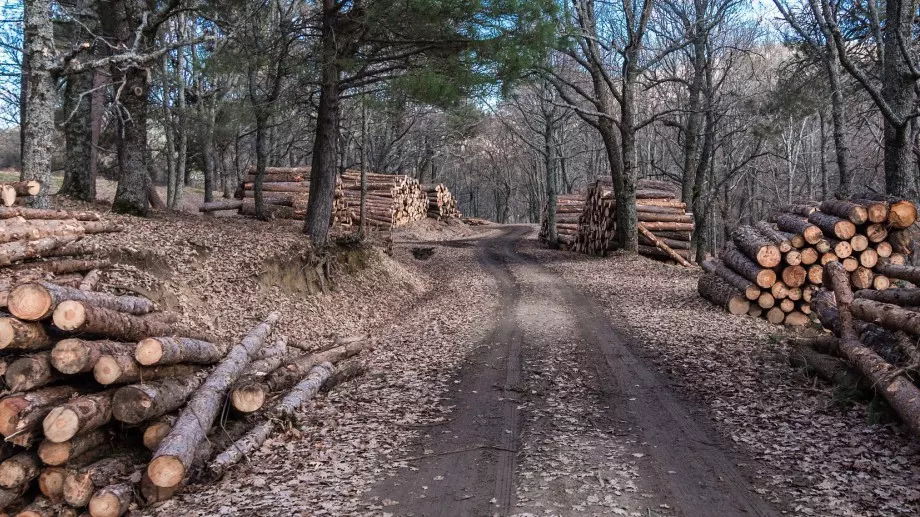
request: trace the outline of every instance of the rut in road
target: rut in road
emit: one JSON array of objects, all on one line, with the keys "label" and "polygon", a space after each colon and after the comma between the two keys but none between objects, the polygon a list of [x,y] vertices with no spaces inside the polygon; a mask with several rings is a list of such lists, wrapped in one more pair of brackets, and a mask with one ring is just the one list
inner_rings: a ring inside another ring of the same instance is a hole
[{"label": "rut in road", "polygon": [[[479,263],[497,279],[503,308],[493,330],[461,368],[445,404],[453,408],[446,422],[427,429],[417,449],[409,453],[408,468],[381,483],[372,494],[392,515],[435,516],[539,514],[598,515],[641,510],[643,515],[725,516],[734,515],[776,515],[772,508],[751,492],[733,460],[709,428],[695,419],[692,406],[677,399],[665,382],[636,356],[630,345],[612,325],[596,302],[532,259],[515,252],[515,244],[532,233],[531,227],[510,227],[500,236],[479,242]],[[589,396],[573,395],[561,402],[544,394],[565,387],[552,385],[574,377],[588,385]],[[515,467],[524,454],[527,478],[540,477],[535,483],[521,478]],[[562,375],[555,367],[559,353],[572,359]],[[584,490],[590,472],[599,479],[590,494]],[[584,433],[569,431],[580,427],[565,423],[584,420]],[[578,475],[564,476],[563,463]]]}]

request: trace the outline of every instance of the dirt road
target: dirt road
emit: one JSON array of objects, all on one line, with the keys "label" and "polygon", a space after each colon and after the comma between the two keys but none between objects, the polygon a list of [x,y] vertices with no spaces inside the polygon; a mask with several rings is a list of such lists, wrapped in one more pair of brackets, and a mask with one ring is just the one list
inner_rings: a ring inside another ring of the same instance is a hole
[{"label": "dirt road", "polygon": [[571,286],[544,265],[515,251],[516,245],[533,231],[530,227],[509,227],[497,237],[465,244],[478,246],[479,263],[498,280],[502,305],[492,330],[458,372],[446,404],[453,408],[448,421],[427,429],[417,446],[404,458],[408,467],[377,485],[372,494],[388,514],[414,516],[547,515],[675,515],[686,516],[775,515],[774,510],[753,493],[737,465],[746,462],[728,452],[730,448],[707,426],[702,411],[677,396],[668,384],[637,356],[633,345],[614,328],[596,301]]}]

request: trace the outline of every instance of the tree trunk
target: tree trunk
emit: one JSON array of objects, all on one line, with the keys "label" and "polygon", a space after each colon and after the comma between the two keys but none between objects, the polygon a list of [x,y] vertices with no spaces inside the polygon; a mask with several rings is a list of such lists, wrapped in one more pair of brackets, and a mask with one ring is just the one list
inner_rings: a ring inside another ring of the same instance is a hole
[{"label": "tree trunk", "polygon": [[89,202],[94,201],[96,195],[92,145],[92,112],[91,108],[94,71],[90,70],[79,74],[68,76],[64,112],[67,119],[64,125],[66,144],[66,155],[64,179],[58,194]]},{"label": "tree trunk", "polygon": [[285,359],[282,354],[275,354],[252,362],[230,389],[231,397],[231,402],[234,408],[243,413],[251,413],[261,408],[266,400],[268,393],[264,381],[270,374],[279,368]]},{"label": "tree trunk", "polygon": [[308,204],[304,230],[317,250],[326,248],[331,217],[336,173],[337,149],[339,134],[339,114],[341,70],[339,47],[348,43],[338,43],[337,38],[346,36],[337,34],[340,9],[333,0],[323,0],[321,35],[322,74],[312,159],[311,180],[311,193]]},{"label": "tree trunk", "polygon": [[[55,326],[62,330],[71,332],[106,336],[119,341],[138,341],[150,336],[165,335],[190,335],[191,333],[169,323],[164,323],[162,319],[135,316],[74,301],[67,301],[60,304],[56,310],[53,319]],[[195,336],[208,340],[209,336]]]},{"label": "tree trunk", "polygon": [[[111,70],[113,82],[120,94],[116,100],[118,133],[116,141],[119,177],[112,208],[114,212],[145,216],[148,212],[148,193],[149,179],[147,165],[148,154],[147,143],[148,83],[148,69],[138,65],[113,66]],[[133,0],[115,3],[115,11],[111,16],[113,34],[118,41],[125,45],[132,45],[136,37],[141,37],[141,46],[145,48],[148,37],[141,28],[142,16],[145,11],[141,3]]]},{"label": "tree trunk", "polygon": [[217,456],[211,463],[208,468],[209,474],[212,479],[218,480],[222,478],[228,469],[261,448],[261,447],[275,428],[275,421],[271,419],[267,419],[256,426],[240,439]]},{"label": "tree trunk", "polygon": [[920,286],[920,268],[917,267],[881,262],[876,266],[875,271],[888,277],[903,280],[910,282],[916,286]]},{"label": "tree trunk", "polygon": [[318,353],[301,356],[293,360],[274,371],[267,381],[268,391],[275,392],[285,391],[290,389],[306,376],[313,367],[324,362],[334,363],[357,354],[370,347],[370,343],[366,341],[359,341],[338,346]]},{"label": "tree trunk", "polygon": [[771,268],[779,265],[782,260],[782,256],[777,246],[751,226],[738,226],[731,234],[733,241],[739,250],[743,252],[750,258],[765,268]]},{"label": "tree trunk", "polygon": [[795,234],[800,234],[808,244],[815,244],[821,240],[824,236],[822,230],[802,217],[791,213],[779,213],[772,218],[780,230]]},{"label": "tree trunk", "polygon": [[189,338],[151,337],[140,341],[137,346],[135,357],[139,364],[146,366],[175,364],[184,362],[198,364],[211,364],[220,360],[225,352],[225,348],[209,342]]},{"label": "tree trunk", "polygon": [[51,171],[55,132],[54,121],[56,98],[56,78],[52,71],[56,55],[52,17],[52,2],[48,0],[31,0],[24,3],[23,19],[25,67],[29,70],[27,86],[28,95],[23,120],[23,146],[21,180],[35,180],[41,183],[42,189],[39,195],[32,198],[28,201],[30,207],[46,208],[50,205]]},{"label": "tree trunk", "polygon": [[135,424],[161,416],[181,407],[202,383],[203,376],[198,375],[179,378],[165,378],[157,381],[141,383],[123,387],[117,390],[113,399],[113,415],[119,421],[131,424]]},{"label": "tree trunk", "polygon": [[252,358],[258,351],[280,317],[280,313],[274,312],[243,339],[241,343],[233,347],[222,361],[214,368],[201,388],[193,396],[180,415],[169,436],[164,439],[154,456],[147,470],[148,477],[156,486],[165,488],[176,486],[185,478],[192,466],[196,449],[204,440],[208,431],[219,413],[224,396],[231,385],[235,382]]}]

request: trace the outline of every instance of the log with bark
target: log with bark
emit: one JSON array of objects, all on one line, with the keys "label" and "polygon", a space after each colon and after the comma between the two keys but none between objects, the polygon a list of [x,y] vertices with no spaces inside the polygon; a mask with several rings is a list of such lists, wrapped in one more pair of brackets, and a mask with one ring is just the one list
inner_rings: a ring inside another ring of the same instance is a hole
[{"label": "log with bark", "polygon": [[[720,277],[712,273],[704,273],[700,278],[698,282],[698,290],[701,296],[714,304],[727,310],[732,314],[739,315],[748,313],[750,302],[743,293],[724,280]],[[768,308],[772,303],[766,307],[762,302],[761,307]]]},{"label": "log with bark", "polygon": [[155,486],[166,488],[178,485],[186,476],[192,465],[195,449],[203,442],[210,427],[220,410],[222,400],[228,389],[239,377],[252,358],[262,346],[271,331],[272,326],[279,320],[280,314],[276,312],[270,315],[239,343],[230,350],[226,356],[213,370],[200,388],[192,397],[181,413],[169,435],[162,441],[147,470],[147,475]]},{"label": "log with bark", "polygon": [[894,367],[860,342],[853,324],[853,315],[849,308],[857,303],[879,303],[864,299],[854,300],[849,283],[843,280],[845,273],[841,274],[842,265],[833,261],[826,266],[826,274],[831,280],[831,284],[837,299],[841,331],[839,347],[841,354],[855,365],[856,369],[870,380],[876,388],[915,434],[920,435],[920,389]]},{"label": "log with bark", "polygon": [[155,310],[153,302],[146,298],[134,296],[116,296],[109,294],[64,287],[47,282],[39,282],[20,285],[10,293],[8,301],[9,311],[16,317],[23,320],[32,321],[40,320],[52,315],[57,307],[65,301],[75,301],[98,308],[102,308],[134,315],[141,315],[149,313]]},{"label": "log with bark", "polygon": [[100,358],[105,355],[133,355],[136,348],[136,344],[102,340],[98,341],[92,341],[75,338],[62,339],[51,349],[51,364],[57,370],[65,374],[71,375],[81,373],[91,372]]},{"label": "log with bark", "polygon": [[136,424],[162,416],[181,407],[186,401],[200,386],[203,380],[203,376],[199,375],[184,377],[169,377],[158,380],[125,386],[116,391],[113,398],[113,415],[119,421],[131,424]]},{"label": "log with bark", "polygon": [[184,362],[198,364],[213,364],[222,358],[225,352],[225,347],[208,342],[189,338],[157,337],[152,337],[141,340],[138,344],[135,353],[135,357],[138,363],[145,366],[175,364]]}]

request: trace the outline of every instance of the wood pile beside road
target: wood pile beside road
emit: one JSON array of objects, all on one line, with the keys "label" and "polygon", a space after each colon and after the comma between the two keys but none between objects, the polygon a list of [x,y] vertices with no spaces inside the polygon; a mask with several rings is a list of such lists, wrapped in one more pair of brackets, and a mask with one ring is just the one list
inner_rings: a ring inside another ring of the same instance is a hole
[{"label": "wood pile beside road", "polygon": [[[582,192],[557,196],[555,220],[558,243],[562,249],[570,250],[574,249],[579,230],[579,223],[585,209],[586,195]],[[540,231],[538,237],[543,243],[548,242],[549,236],[549,225],[547,217],[548,205],[545,205],[542,213]]]},{"label": "wood pile beside road", "polygon": [[786,206],[773,215],[770,222],[763,221],[738,227],[731,234],[731,239],[716,257],[707,260],[702,266],[707,272],[700,278],[699,291],[703,297],[735,314],[762,316],[773,324],[805,325],[814,313],[813,298],[825,283],[824,265],[839,261],[853,290],[885,291],[895,279],[909,281],[920,278],[906,263],[911,250],[910,239],[906,230],[917,221],[917,207],[910,201],[864,192],[847,201],[832,200]]},{"label": "wood pile beside road", "polygon": [[[202,474],[224,473],[238,458],[238,438],[255,444],[251,434],[256,430],[263,441],[282,420],[295,418],[299,408],[323,386],[363,371],[363,364],[352,358],[370,346],[367,336],[339,341],[321,352],[294,354],[283,335],[273,331],[281,315],[272,312],[239,341],[223,344],[205,332],[183,326],[175,314],[160,311],[146,298],[90,291],[44,282],[18,284],[8,296],[9,317],[0,318],[0,349],[4,391],[0,403],[0,511],[13,515],[33,508],[40,515],[76,515],[86,512],[93,517],[119,517],[133,504],[146,505],[166,500]],[[220,467],[210,466],[211,460],[229,455],[237,459],[220,459]],[[224,406],[228,399],[234,410],[230,416]]]}]

